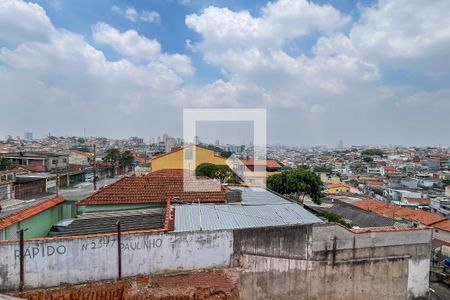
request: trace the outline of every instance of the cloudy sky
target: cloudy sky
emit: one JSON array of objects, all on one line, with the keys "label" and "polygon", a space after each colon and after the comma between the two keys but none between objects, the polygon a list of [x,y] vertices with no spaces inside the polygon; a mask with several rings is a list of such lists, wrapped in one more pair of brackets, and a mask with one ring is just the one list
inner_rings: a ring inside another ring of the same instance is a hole
[{"label": "cloudy sky", "polygon": [[268,142],[295,145],[337,144],[341,138],[345,144],[361,144],[450,145],[450,0],[395,0],[364,1],[342,0],[329,1],[281,0],[276,1],[202,0],[149,0],[143,1],[79,0],[75,1],[49,0],[27,2],[18,0],[0,0],[0,137],[10,134],[19,135],[31,130],[36,137],[48,134],[82,136],[84,127],[89,135],[116,137],[139,136],[149,138],[166,133],[182,136],[182,109],[199,107],[236,108],[267,108]]}]

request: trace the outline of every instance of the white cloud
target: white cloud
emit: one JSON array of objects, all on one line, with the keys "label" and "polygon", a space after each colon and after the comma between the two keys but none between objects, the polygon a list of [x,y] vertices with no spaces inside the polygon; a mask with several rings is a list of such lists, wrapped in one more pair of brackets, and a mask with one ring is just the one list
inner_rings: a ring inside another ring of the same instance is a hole
[{"label": "white cloud", "polygon": [[450,10],[450,1],[405,0],[391,1],[381,0],[373,6],[361,8],[361,17],[352,27],[348,37],[340,33],[330,37],[324,37],[319,40],[315,48],[315,53],[322,55],[341,53],[356,55],[373,63],[387,64],[397,68],[419,72],[432,75],[449,73],[449,64],[445,63],[450,61],[450,22],[449,14]]},{"label": "white cloud", "polygon": [[32,40],[37,41],[48,41],[56,32],[51,24],[50,20],[41,6],[33,3],[28,3],[17,0],[2,0],[0,3],[0,42],[15,43]]},{"label": "white cloud", "polygon": [[122,33],[108,24],[102,23],[101,22],[92,26],[93,37],[96,42],[110,45],[120,53],[128,57],[139,59],[150,60],[154,59],[160,55],[161,47],[158,41],[149,39],[140,35],[134,30],[129,30]]},{"label": "white cloud", "polygon": [[105,23],[96,23],[92,28],[93,37],[96,42],[109,45],[119,53],[135,62],[146,62],[157,61],[164,64],[176,72],[182,75],[192,75],[194,72],[189,56],[178,54],[170,54],[162,53],[160,43],[154,39],[149,39],[139,34],[134,30],[130,30],[123,32],[121,32],[115,28]]},{"label": "white cloud", "polygon": [[[377,66],[350,55],[322,56],[309,57],[304,55],[294,56],[287,54],[283,47],[289,41],[315,32],[330,33],[341,28],[349,21],[349,17],[345,16],[333,7],[326,5],[321,6],[307,1],[280,0],[276,2],[270,2],[262,8],[260,17],[254,17],[247,11],[234,12],[226,8],[208,7],[199,15],[194,14],[186,17],[186,25],[202,35],[203,40],[192,47],[201,52],[206,60],[224,69],[224,74],[229,74],[229,84],[235,85],[233,97],[243,99],[250,94],[254,101],[244,100],[246,104],[254,105],[258,103],[271,106],[297,106],[309,111],[317,98],[341,96],[351,91],[354,85],[366,88],[379,80],[379,74]],[[206,89],[205,94],[211,90]],[[241,97],[235,96],[240,93]],[[317,107],[312,111],[317,111]]]},{"label": "white cloud", "polygon": [[261,17],[254,17],[246,10],[235,12],[228,9],[211,6],[203,10],[202,15],[193,14],[186,16],[186,25],[190,28],[203,35],[204,41],[198,46],[204,49],[220,49],[223,45],[227,48],[258,47],[279,47],[287,40],[304,36],[314,31],[328,33],[333,32],[343,26],[351,19],[347,16],[343,15],[336,9],[328,5],[321,6],[305,0],[280,0],[275,2],[270,2],[262,8]]},{"label": "white cloud", "polygon": [[[90,45],[83,36],[64,29],[55,28],[39,5],[22,2],[18,5],[2,6],[1,13],[6,16],[12,13],[18,16],[19,12],[33,20],[42,20],[41,25],[24,32],[20,40],[13,36],[4,35],[8,40],[0,49],[0,86],[2,90],[2,104],[8,105],[8,113],[2,109],[1,119],[7,124],[17,124],[16,119],[25,118],[28,125],[37,128],[56,128],[55,124],[64,124],[68,127],[73,127],[76,123],[85,122],[96,128],[104,126],[94,120],[100,118],[110,126],[119,130],[121,121],[111,123],[107,118],[117,118],[124,114],[133,115],[132,120],[147,122],[151,112],[161,105],[166,107],[175,91],[183,87],[184,79],[177,74],[193,73],[189,58],[179,54],[171,54],[161,53],[158,41],[147,39],[133,31],[122,33],[107,24],[99,24],[96,38],[115,47],[125,58],[113,61],[107,59],[103,52]],[[8,20],[9,28],[20,28],[24,18],[12,18]],[[129,48],[124,42],[131,43],[135,48]],[[10,46],[10,40],[19,44]],[[47,37],[44,39],[36,39],[35,36]],[[134,58],[143,60],[137,63]],[[29,32],[34,34],[28,37]]]},{"label": "white cloud", "polygon": [[157,24],[159,25],[161,22],[161,18],[159,13],[155,11],[148,11],[144,10],[139,13],[134,7],[130,6],[126,7],[127,8],[122,8],[116,5],[113,5],[111,9],[112,11],[121,15],[133,22],[145,22]]},{"label": "white cloud", "polygon": [[[257,14],[225,8],[209,7],[198,13],[186,16],[186,25],[202,37],[199,43],[186,42],[188,48],[221,71],[221,78],[213,78],[209,84],[195,84],[196,80],[184,81],[194,70],[190,57],[179,53],[166,53],[156,38],[143,36],[133,29],[122,31],[103,22],[92,25],[93,44],[77,33],[55,27],[41,6],[17,0],[0,0],[0,85],[2,104],[9,109],[0,111],[3,126],[0,130],[21,130],[58,128],[82,131],[82,127],[95,128],[99,134],[128,136],[135,133],[150,136],[181,123],[179,107],[268,107],[270,139],[274,142],[307,143],[335,143],[342,138],[345,143],[392,143],[441,141],[450,143],[446,130],[449,126],[450,92],[431,77],[429,86],[419,80],[410,83],[405,78],[401,87],[383,77],[384,65],[403,70],[450,77],[448,65],[449,58],[448,18],[444,18],[449,3],[442,1],[383,1],[367,8],[361,7],[361,18],[349,25],[350,18],[331,6],[315,4],[309,1],[279,0],[264,5]],[[133,8],[115,6],[111,9],[134,22],[155,21],[156,14],[145,14]],[[305,38],[317,37],[317,41],[310,51],[291,51],[289,47],[298,44],[301,50]],[[98,44],[109,45],[121,59],[111,60],[98,48]]]}]

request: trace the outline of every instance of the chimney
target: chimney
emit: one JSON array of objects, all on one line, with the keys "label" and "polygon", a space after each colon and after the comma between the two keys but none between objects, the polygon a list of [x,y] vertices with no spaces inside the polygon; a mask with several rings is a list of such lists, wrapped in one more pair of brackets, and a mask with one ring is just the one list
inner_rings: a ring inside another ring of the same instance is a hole
[{"label": "chimney", "polygon": [[227,190],[225,197],[226,203],[237,203],[242,202],[242,191],[237,189],[232,189],[228,191]]}]

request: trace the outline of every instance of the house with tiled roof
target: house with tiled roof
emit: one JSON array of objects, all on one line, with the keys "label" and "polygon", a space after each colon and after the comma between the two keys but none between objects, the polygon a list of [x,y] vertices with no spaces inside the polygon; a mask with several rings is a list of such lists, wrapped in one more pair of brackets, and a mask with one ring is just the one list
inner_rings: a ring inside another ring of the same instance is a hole
[{"label": "house with tiled roof", "polygon": [[450,257],[450,220],[446,218],[446,220],[441,221],[431,225],[432,228],[433,226],[433,244],[437,246],[443,254]]},{"label": "house with tiled roof", "polygon": [[405,219],[414,222],[418,225],[428,226],[436,223],[446,219],[445,218],[419,209],[414,209],[402,207],[373,199],[365,199],[367,200],[356,201],[351,204],[365,210],[374,212],[380,215],[396,219]]},{"label": "house with tiled roof", "polygon": [[233,156],[227,161],[227,165],[232,169],[235,174],[243,180],[244,180],[246,184],[253,186],[265,186],[267,176],[275,174],[281,171],[282,167],[277,161],[273,160],[260,160],[248,159],[240,160]]},{"label": "house with tiled roof", "polygon": [[71,150],[69,154],[69,164],[74,165],[88,166],[92,164],[93,158],[94,157],[93,153],[85,152],[77,150]]},{"label": "house with tiled roof", "polygon": [[125,177],[110,185],[100,190],[78,203],[82,211],[114,210],[135,209],[152,207],[160,205],[168,199],[173,203],[221,203],[225,202],[225,196],[228,189],[217,181],[204,177],[195,177],[191,171],[178,169],[163,169],[141,177]]},{"label": "house with tiled roof", "polygon": [[57,196],[31,205],[24,208],[20,208],[9,214],[9,211],[3,212],[0,218],[0,240],[4,240],[17,239],[17,231],[24,228],[24,237],[26,238],[45,237],[53,225],[55,223],[61,220],[62,216],[62,210],[61,205],[64,201],[63,197]]}]

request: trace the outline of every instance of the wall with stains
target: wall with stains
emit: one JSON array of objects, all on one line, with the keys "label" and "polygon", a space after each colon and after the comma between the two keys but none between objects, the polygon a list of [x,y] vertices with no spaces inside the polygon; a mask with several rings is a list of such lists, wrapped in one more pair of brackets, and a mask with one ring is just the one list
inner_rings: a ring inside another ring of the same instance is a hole
[{"label": "wall with stains", "polygon": [[[233,249],[232,242],[232,231],[215,231],[213,232],[190,232],[157,234],[153,233],[137,234],[122,234],[122,277],[157,272],[228,267]],[[54,286],[64,283],[78,283],[108,279],[115,279],[118,275],[118,254],[117,239],[115,235],[86,238],[71,238],[29,241],[25,241],[25,287],[45,287]],[[0,290],[16,289],[19,285],[19,246],[17,242],[1,242],[0,247]]]},{"label": "wall with stains", "polygon": [[[332,223],[314,224],[232,230],[123,234],[121,247],[122,255],[122,277],[184,270],[237,267],[239,279],[238,288],[242,299],[419,299],[426,296],[428,289],[429,258],[431,251],[431,229],[353,232]],[[65,283],[81,283],[118,278],[118,251],[116,235],[25,241],[25,287],[44,287],[55,286]],[[17,242],[0,242],[0,286],[2,290],[17,289],[19,285],[19,246]]]},{"label": "wall with stains", "polygon": [[341,227],[328,224],[316,224],[299,227],[293,227],[289,230],[277,228],[266,228],[258,230],[242,230],[234,232],[234,253],[233,264],[241,266],[240,286],[239,290],[242,299],[355,299],[426,299],[428,288],[429,261],[431,248],[431,229],[418,230],[388,231],[353,233]]}]

